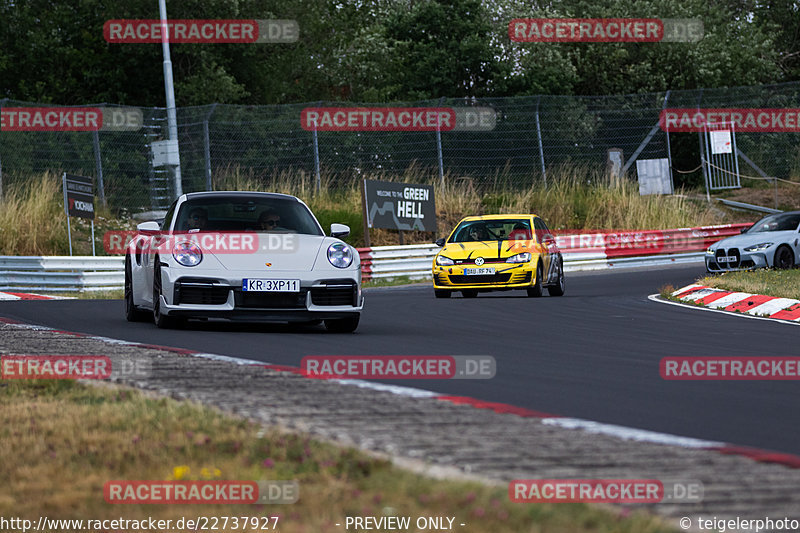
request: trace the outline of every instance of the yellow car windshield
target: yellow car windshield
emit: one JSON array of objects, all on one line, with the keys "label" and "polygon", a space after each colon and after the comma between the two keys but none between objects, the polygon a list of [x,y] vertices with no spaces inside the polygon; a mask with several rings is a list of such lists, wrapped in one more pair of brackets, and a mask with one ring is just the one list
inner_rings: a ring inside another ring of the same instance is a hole
[{"label": "yellow car windshield", "polygon": [[495,220],[486,220],[466,221],[461,223],[453,234],[453,236],[449,242],[466,242],[497,241],[521,239],[530,239],[532,236],[530,221],[525,219],[499,219]]}]

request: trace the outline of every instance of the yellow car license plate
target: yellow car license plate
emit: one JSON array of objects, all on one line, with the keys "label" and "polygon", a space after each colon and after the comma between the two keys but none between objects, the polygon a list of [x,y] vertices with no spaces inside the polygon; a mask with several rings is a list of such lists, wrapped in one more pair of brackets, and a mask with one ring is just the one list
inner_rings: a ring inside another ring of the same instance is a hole
[{"label": "yellow car license plate", "polygon": [[491,275],[495,274],[495,267],[485,267],[481,268],[464,268],[464,275]]}]

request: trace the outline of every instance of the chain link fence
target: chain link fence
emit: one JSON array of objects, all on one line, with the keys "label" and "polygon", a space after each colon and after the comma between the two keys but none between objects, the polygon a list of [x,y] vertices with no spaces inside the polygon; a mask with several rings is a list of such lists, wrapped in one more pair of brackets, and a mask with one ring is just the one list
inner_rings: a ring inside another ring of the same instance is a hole
[{"label": "chain link fence", "polygon": [[[702,156],[699,133],[665,133],[659,125],[659,114],[666,108],[796,108],[800,99],[800,82],[779,85],[605,96],[526,96],[509,98],[445,99],[393,103],[389,106],[468,108],[491,108],[495,116],[493,129],[438,131],[309,131],[301,126],[301,112],[308,107],[385,107],[389,105],[324,102],[274,106],[210,105],[178,109],[177,115],[183,192],[213,189],[225,177],[234,173],[266,183],[276,175],[324,175],[327,186],[349,185],[365,175],[401,176],[410,170],[430,176],[430,180],[470,177],[476,185],[501,183],[510,187],[525,187],[558,179],[560,166],[569,165],[605,170],[610,149],[622,150],[624,160],[623,175],[634,180],[637,159],[667,158],[674,170],[696,169]],[[124,131],[0,131],[0,186],[46,172],[66,172],[95,177],[102,190],[97,193],[111,208],[143,209],[164,208],[174,197],[172,174],[167,167],[153,168],[150,143],[167,138],[166,111],[162,108],[141,108],[141,125]],[[787,179],[800,176],[800,133],[752,133],[739,131],[735,141],[747,160],[742,169]],[[0,108],[45,107],[38,104],[0,99]],[[702,174],[695,170],[696,184],[702,184]],[[106,109],[126,109],[115,105],[100,105]]]}]

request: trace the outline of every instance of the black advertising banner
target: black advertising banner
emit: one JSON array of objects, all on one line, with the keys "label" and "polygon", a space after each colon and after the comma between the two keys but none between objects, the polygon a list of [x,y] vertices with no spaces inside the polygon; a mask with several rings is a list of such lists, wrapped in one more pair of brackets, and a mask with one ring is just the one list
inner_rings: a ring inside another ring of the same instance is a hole
[{"label": "black advertising banner", "polygon": [[77,217],[94,220],[94,187],[92,178],[67,174],[64,174],[64,186],[65,210],[69,216]]},{"label": "black advertising banner", "polygon": [[414,230],[430,232],[437,232],[434,187],[430,185],[365,180],[364,184],[365,188],[366,210],[368,227],[401,230]]}]

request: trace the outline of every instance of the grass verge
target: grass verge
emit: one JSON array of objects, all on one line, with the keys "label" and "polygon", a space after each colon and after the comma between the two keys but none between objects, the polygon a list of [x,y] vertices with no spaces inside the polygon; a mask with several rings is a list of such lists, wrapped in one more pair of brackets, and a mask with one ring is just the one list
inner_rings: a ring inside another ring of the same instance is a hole
[{"label": "grass verge", "polygon": [[783,270],[761,269],[752,271],[728,272],[717,275],[710,275],[699,279],[697,283],[711,287],[733,291],[796,299],[800,300],[800,270],[796,269]]},{"label": "grass verge", "polygon": [[[509,503],[506,487],[490,487],[476,483],[434,480],[393,467],[389,462],[317,441],[303,435],[268,431],[248,421],[226,417],[217,411],[186,402],[148,397],[136,391],[114,387],[92,387],[73,382],[44,380],[24,382],[0,380],[0,456],[10,460],[0,461],[4,490],[0,492],[0,516],[16,516],[36,521],[41,514],[53,518],[97,519],[130,518],[178,519],[183,516],[280,516],[278,529],[284,533],[337,532],[345,516],[451,516],[468,525],[463,531],[576,533],[587,532],[655,533],[673,531],[655,517],[638,512],[625,517],[582,504],[538,505]],[[282,506],[158,505],[110,505],[103,500],[103,484],[109,480],[174,480],[228,479],[233,480],[291,479],[299,481],[301,499],[295,504]]]}]

